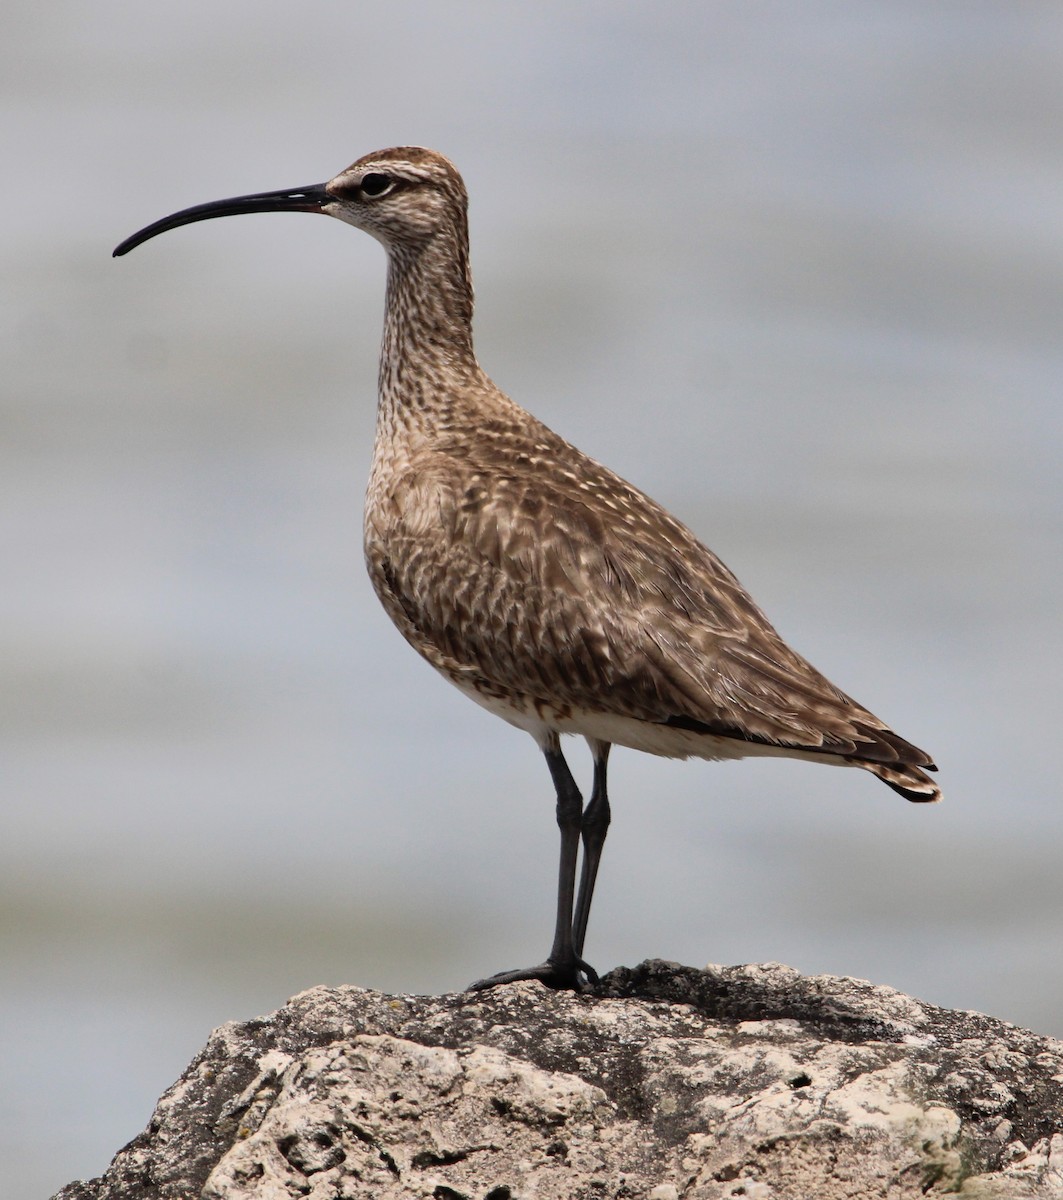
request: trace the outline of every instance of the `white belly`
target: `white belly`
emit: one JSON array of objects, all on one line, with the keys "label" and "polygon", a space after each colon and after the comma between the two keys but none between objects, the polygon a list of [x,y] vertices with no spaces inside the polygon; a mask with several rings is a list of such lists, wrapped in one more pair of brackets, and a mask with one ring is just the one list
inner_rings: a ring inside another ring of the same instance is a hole
[{"label": "white belly", "polygon": [[492,713],[528,733],[544,748],[554,734],[577,734],[589,739],[626,747],[664,757],[685,759],[695,757],[707,760],[734,760],[756,756],[789,757],[839,766],[853,765],[837,755],[819,754],[792,748],[771,746],[682,729],[614,714],[586,711],[561,711],[540,703],[525,704],[483,694],[446,676],[462,693]]}]

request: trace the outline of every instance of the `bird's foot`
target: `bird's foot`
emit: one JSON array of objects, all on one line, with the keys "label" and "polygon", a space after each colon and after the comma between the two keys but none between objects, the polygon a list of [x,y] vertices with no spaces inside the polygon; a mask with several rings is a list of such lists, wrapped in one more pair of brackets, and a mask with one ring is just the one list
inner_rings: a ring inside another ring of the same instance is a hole
[{"label": "bird's foot", "polygon": [[483,991],[501,985],[521,981],[537,981],[554,990],[591,991],[600,981],[595,969],[578,957],[566,961],[555,961],[550,959],[534,967],[501,972],[470,984],[466,991]]}]

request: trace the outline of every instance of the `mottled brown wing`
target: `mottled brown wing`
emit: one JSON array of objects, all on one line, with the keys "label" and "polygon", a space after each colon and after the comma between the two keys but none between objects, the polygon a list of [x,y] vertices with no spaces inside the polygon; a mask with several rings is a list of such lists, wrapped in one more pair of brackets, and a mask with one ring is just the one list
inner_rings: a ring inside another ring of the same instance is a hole
[{"label": "mottled brown wing", "polygon": [[739,739],[887,762],[930,763],[927,757],[895,735],[787,647],[729,570],[681,524],[647,497],[590,459],[574,463],[567,445],[564,468],[555,459],[545,471],[533,456],[465,465],[464,473],[426,454],[395,482],[390,512],[375,543],[367,527],[369,562],[391,595],[380,595],[407,637],[435,665],[498,694],[517,693],[572,706]]}]

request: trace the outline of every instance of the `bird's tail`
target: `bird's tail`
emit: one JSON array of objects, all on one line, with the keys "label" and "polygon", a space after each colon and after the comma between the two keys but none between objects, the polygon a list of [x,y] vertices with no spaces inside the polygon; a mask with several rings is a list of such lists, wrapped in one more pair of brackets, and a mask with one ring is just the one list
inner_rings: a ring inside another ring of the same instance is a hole
[{"label": "bird's tail", "polygon": [[857,759],[858,764],[875,775],[881,780],[909,801],[920,803],[933,803],[941,800],[941,791],[937,784],[922,770],[917,767],[909,765],[894,765]]}]

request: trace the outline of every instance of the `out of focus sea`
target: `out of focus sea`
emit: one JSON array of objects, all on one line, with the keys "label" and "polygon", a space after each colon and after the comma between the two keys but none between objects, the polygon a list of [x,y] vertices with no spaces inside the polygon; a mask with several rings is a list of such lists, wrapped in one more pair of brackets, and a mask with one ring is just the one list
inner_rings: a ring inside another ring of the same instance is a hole
[{"label": "out of focus sea", "polygon": [[[0,1147],[7,1196],[36,1197],[103,1170],[217,1023],[266,1012],[315,983],[435,993],[543,956],[551,930],[556,843],[551,785],[533,742],[462,699],[414,656],[378,609],[361,566],[361,503],[371,446],[384,262],[378,245],[336,222],[274,214],[184,228],[112,262],[111,246],[150,220],[202,200],[323,180],[364,152],[395,143],[431,144],[457,161],[471,190],[478,349],[487,371],[523,405],[673,509],[735,570],[788,640],[834,680],[939,759],[945,804],[910,806],[866,775],[785,762],[673,763],[617,750],[611,776],[614,813],[587,949],[599,969],[656,955],[691,963],[781,960],[803,971],[855,975],[1063,1036],[1063,807],[1060,782],[1063,553],[1063,12],[1057,4],[765,3],[412,4],[406,0],[297,8],[270,0],[146,7],[122,0],[44,6],[13,0],[0,19],[0,137],[5,181],[0,243],[0,535]],[[586,749],[572,744],[572,768],[589,784]]]}]

